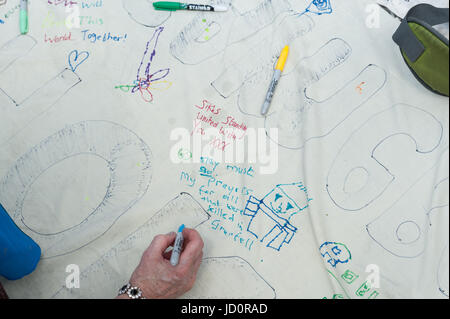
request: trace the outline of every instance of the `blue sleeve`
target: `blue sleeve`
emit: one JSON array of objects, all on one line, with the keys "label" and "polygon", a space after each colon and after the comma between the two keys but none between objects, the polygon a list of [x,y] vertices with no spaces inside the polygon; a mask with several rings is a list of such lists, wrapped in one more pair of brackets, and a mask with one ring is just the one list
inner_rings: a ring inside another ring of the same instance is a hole
[{"label": "blue sleeve", "polygon": [[35,269],[40,259],[41,253],[40,247],[29,237],[18,228],[0,203],[0,275],[10,280],[17,280],[33,272]]}]

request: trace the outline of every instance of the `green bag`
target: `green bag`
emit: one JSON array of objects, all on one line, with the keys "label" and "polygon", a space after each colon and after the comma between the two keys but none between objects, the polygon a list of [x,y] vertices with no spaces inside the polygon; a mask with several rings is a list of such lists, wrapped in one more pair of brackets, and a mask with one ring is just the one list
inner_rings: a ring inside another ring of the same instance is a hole
[{"label": "green bag", "polygon": [[449,40],[442,34],[433,27],[443,23],[449,22],[449,8],[437,8],[428,4],[419,4],[409,10],[393,37],[394,42],[398,44],[405,61],[416,78],[427,88],[441,95],[449,96]]}]

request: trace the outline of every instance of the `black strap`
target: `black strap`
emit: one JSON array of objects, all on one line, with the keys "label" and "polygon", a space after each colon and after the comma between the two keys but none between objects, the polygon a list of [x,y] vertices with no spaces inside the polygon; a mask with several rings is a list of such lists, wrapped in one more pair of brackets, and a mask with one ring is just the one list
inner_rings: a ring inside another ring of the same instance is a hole
[{"label": "black strap", "polygon": [[410,9],[410,10],[403,20],[396,32],[394,33],[393,38],[394,42],[398,44],[402,50],[413,63],[422,55],[425,50],[425,48],[421,42],[417,38],[407,23],[411,20],[420,20],[432,26],[447,22],[449,22],[449,8],[437,8],[428,4],[420,4]]},{"label": "black strap", "polygon": [[438,8],[428,4],[420,4],[410,9],[410,10],[406,16],[405,19],[409,21],[410,18],[413,18],[421,20],[427,23],[432,26],[433,26],[447,22],[449,22],[449,8]]}]

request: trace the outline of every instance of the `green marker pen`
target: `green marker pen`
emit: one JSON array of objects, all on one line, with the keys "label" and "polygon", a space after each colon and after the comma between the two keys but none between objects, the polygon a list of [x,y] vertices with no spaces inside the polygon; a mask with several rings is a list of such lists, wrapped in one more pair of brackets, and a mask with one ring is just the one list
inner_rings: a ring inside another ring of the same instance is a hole
[{"label": "green marker pen", "polygon": [[228,7],[224,5],[219,5],[215,6],[195,4],[190,4],[175,2],[171,2],[161,1],[159,2],[154,2],[153,5],[155,9],[155,10],[174,11],[180,10],[203,11],[213,11],[220,12],[227,11]]},{"label": "green marker pen", "polygon": [[28,31],[28,0],[21,0],[20,5],[20,30],[21,34],[26,34]]}]

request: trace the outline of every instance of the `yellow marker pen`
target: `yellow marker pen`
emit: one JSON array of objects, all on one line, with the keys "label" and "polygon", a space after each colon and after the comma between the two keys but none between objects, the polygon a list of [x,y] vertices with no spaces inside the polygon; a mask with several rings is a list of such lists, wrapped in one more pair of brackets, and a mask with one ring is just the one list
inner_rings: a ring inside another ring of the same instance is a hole
[{"label": "yellow marker pen", "polygon": [[282,72],[284,69],[288,56],[289,50],[289,46],[285,46],[281,53],[277,63],[273,77],[270,85],[268,91],[265,101],[262,108],[261,113],[265,117],[268,112],[273,96],[277,85],[281,77]]}]

